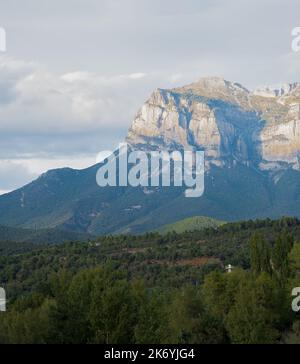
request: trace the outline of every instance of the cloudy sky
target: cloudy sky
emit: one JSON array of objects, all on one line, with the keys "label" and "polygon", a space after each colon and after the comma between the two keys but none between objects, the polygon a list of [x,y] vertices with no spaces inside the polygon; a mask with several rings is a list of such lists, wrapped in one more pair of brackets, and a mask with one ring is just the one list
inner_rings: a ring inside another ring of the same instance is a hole
[{"label": "cloudy sky", "polygon": [[0,0],[0,27],[5,28],[7,36],[7,51],[0,54],[0,193],[20,187],[48,169],[69,166],[76,168],[83,168],[95,163],[97,154],[102,150],[114,148],[124,137],[138,108],[154,88],[167,88],[181,85],[194,81],[203,76],[214,75],[238,82],[251,89],[259,86],[300,80],[300,52],[295,53],[291,51],[292,29],[300,25],[300,0],[110,0]]}]

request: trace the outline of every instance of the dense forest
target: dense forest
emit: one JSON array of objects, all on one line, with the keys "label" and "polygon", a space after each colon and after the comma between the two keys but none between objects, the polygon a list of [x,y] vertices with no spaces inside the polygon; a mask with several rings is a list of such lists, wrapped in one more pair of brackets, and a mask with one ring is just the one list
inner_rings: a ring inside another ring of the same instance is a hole
[{"label": "dense forest", "polygon": [[[226,224],[221,226],[180,233],[170,232],[164,235],[153,233],[137,236],[126,235],[118,236],[105,236],[86,242],[72,242],[56,245],[41,245],[18,242],[0,242],[0,286],[5,288],[8,300],[6,312],[0,312],[0,343],[192,343],[300,343],[300,313],[293,312],[291,291],[295,287],[300,287],[300,220],[293,218],[283,218],[274,222],[270,219]],[[225,270],[228,264],[233,266],[232,271]]]}]

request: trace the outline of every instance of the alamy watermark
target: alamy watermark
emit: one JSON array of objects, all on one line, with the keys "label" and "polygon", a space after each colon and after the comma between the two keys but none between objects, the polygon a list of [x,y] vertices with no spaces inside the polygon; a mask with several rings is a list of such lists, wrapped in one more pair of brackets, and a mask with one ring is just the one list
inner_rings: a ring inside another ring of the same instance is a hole
[{"label": "alamy watermark", "polygon": [[4,28],[0,27],[0,52],[6,52],[6,30]]},{"label": "alamy watermark", "polygon": [[291,47],[294,52],[299,52],[300,50],[300,27],[296,27],[294,28],[293,28],[291,33],[292,37],[294,37],[291,44]]},{"label": "alamy watermark", "polygon": [[122,143],[115,152],[109,151],[105,152],[108,156],[102,164],[99,169],[96,177],[97,183],[100,187],[111,186],[115,187],[117,186],[122,187],[129,186],[136,187],[140,186],[145,187],[168,187],[172,186],[177,187],[186,186],[185,197],[199,197],[203,195],[204,189],[204,151],[193,151],[189,150],[168,152],[169,151],[155,151],[129,150],[127,143]]},{"label": "alamy watermark", "polygon": [[0,312],[2,311],[6,311],[6,294],[4,288],[0,287]]}]

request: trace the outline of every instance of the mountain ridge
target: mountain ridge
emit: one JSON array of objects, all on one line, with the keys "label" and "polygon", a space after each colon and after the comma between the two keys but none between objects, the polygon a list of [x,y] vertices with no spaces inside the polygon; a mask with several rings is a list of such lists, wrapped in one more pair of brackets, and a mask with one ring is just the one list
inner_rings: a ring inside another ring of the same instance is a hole
[{"label": "mountain ridge", "polygon": [[170,90],[157,89],[142,106],[135,117],[126,139],[132,149],[155,150],[193,149],[205,151],[206,166],[204,195],[198,199],[187,199],[184,195],[184,187],[108,187],[100,188],[96,183],[96,174],[100,164],[81,170],[66,168],[49,171],[22,188],[0,197],[0,224],[26,228],[56,228],[93,234],[128,233],[143,233],[184,218],[200,215],[226,221],[256,218],[291,216],[300,217],[300,84],[296,83],[283,87],[272,96],[257,95],[257,91],[249,91],[241,85],[218,78],[207,78],[190,85]]}]

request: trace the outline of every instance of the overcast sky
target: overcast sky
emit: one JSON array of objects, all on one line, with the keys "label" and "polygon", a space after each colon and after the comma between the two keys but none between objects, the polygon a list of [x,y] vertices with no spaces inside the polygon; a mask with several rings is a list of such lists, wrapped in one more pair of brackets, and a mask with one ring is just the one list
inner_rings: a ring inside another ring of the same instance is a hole
[{"label": "overcast sky", "polygon": [[15,189],[37,177],[41,173],[51,168],[67,166],[83,168],[95,163],[97,153],[104,149],[111,149],[124,138],[136,111],[154,89],[174,87],[194,81],[203,76],[214,75],[238,82],[251,89],[261,85],[300,81],[300,53],[291,52],[291,30],[300,25],[300,0],[101,0],[0,0],[0,26],[7,30],[7,53],[0,53],[0,192]]}]

